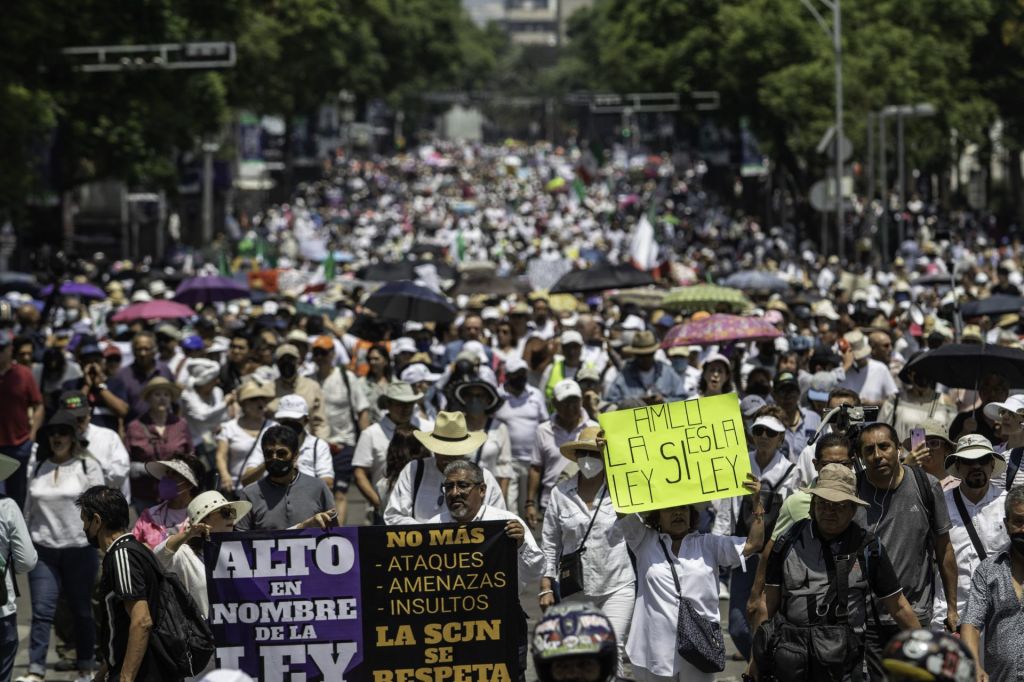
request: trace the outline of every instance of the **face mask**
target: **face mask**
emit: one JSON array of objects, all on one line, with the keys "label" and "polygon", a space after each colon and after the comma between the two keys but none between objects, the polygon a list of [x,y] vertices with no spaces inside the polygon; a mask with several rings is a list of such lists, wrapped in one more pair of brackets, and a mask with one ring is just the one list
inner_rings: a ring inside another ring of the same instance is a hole
[{"label": "face mask", "polygon": [[599,458],[590,456],[578,458],[577,463],[581,472],[586,479],[591,479],[598,475],[602,472],[604,467],[603,460]]},{"label": "face mask", "polygon": [[477,399],[472,399],[465,403],[466,414],[478,415],[483,414],[486,409],[486,404],[483,400]]},{"label": "face mask", "polygon": [[526,376],[517,377],[511,378],[506,381],[506,385],[514,391],[518,393],[522,391],[525,387],[527,382]]},{"label": "face mask", "polygon": [[169,477],[165,476],[159,480],[158,487],[158,496],[161,501],[168,501],[174,499],[179,494],[178,485],[176,481]]},{"label": "face mask", "polygon": [[290,363],[283,363],[278,365],[278,369],[280,374],[282,378],[289,379],[295,376],[297,372],[297,364],[288,362]]},{"label": "face mask", "polygon": [[688,359],[676,357],[672,359],[671,364],[676,373],[682,375],[686,370],[689,365]]},{"label": "face mask", "polygon": [[1010,535],[1011,547],[1018,555],[1024,555],[1024,532],[1020,532],[1018,533],[1014,533]]},{"label": "face mask", "polygon": [[266,461],[266,470],[270,476],[279,478],[284,476],[291,472],[292,468],[292,462],[278,459],[273,459]]}]

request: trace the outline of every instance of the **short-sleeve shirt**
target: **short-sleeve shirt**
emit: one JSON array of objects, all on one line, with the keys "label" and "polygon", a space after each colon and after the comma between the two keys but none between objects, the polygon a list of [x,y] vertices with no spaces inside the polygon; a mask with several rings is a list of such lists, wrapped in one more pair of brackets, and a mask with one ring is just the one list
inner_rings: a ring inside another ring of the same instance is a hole
[{"label": "short-sleeve shirt", "polygon": [[322,388],[325,404],[326,416],[330,429],[332,442],[354,447],[356,440],[355,424],[352,417],[370,409],[368,400],[356,377],[352,372],[335,367],[330,375],[323,381]]},{"label": "short-sleeve shirt", "polygon": [[323,480],[299,473],[288,486],[275,484],[266,477],[244,488],[239,495],[239,499],[251,502],[253,506],[250,513],[241,518],[236,525],[236,530],[277,530],[289,528],[319,513],[327,511],[335,507],[334,497],[327,487]]},{"label": "short-sleeve shirt", "polygon": [[[318,478],[333,478],[334,472],[329,443],[313,435],[306,433],[295,461],[295,465],[301,473]],[[242,467],[242,471],[257,467],[265,463],[265,457],[261,444],[257,443]]]},{"label": "short-sleeve shirt", "polygon": [[1009,550],[1003,550],[981,562],[971,578],[971,588],[966,610],[961,616],[961,623],[971,625],[984,632],[984,666],[991,680],[1019,680],[1024,674],[1024,647],[1020,647],[1021,633],[1024,628],[1024,611],[1014,589],[1012,574],[1012,561]]},{"label": "short-sleeve shirt", "polygon": [[864,402],[880,403],[899,392],[888,366],[869,357],[864,367],[851,366],[846,372],[845,377],[840,383],[839,387],[850,389],[859,394]]},{"label": "short-sleeve shirt", "polygon": [[[912,469],[903,464],[903,479],[897,488],[890,490],[877,489],[862,475],[858,482],[858,497],[869,503],[869,507],[859,509],[854,520],[858,525],[876,534],[886,549],[907,599],[922,624],[931,621],[934,594],[933,549],[934,537],[950,532],[951,523],[943,492],[938,480],[925,473],[925,477],[931,489],[931,509],[929,513],[926,494],[920,487]],[[885,610],[879,608],[881,623],[892,625],[894,621]]]},{"label": "short-sleeve shirt", "polygon": [[13,363],[7,371],[0,375],[0,400],[5,407],[0,413],[0,447],[19,445],[25,442],[29,437],[31,429],[28,414],[28,407],[42,404],[42,396],[29,368]]},{"label": "short-sleeve shirt", "polygon": [[[130,627],[130,618],[125,607],[125,602],[144,600],[150,605],[151,616],[155,618],[155,604],[158,604],[159,578],[156,572],[155,560],[150,562],[143,553],[152,553],[130,534],[119,536],[109,547],[102,564],[101,591],[103,595],[103,607],[101,611],[99,649],[108,666],[108,680],[118,680],[127,646]],[[159,666],[151,664],[151,656],[147,653],[135,679],[141,681],[157,681],[165,679],[160,675]]]}]

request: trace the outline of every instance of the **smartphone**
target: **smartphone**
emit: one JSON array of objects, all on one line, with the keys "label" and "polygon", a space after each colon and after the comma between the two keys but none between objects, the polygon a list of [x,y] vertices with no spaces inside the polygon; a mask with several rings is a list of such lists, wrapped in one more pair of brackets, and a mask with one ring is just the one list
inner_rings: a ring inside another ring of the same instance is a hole
[{"label": "smartphone", "polygon": [[926,444],[926,439],[925,430],[922,428],[915,428],[910,431],[911,450],[915,450]]}]

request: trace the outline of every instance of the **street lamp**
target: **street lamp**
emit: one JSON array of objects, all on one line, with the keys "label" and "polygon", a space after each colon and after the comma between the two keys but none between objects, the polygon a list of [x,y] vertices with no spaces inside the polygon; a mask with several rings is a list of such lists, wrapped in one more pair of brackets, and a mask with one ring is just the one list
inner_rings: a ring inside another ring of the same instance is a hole
[{"label": "street lamp", "polygon": [[[909,105],[889,105],[885,107],[877,114],[880,128],[880,172],[883,205],[884,209],[885,230],[883,234],[883,246],[887,254],[888,230],[888,192],[886,170],[886,146],[887,118],[897,118],[897,178],[899,201],[898,205],[901,212],[905,209],[906,201],[904,119],[930,117],[935,115],[937,111],[933,104],[926,102]],[[905,238],[904,225],[902,220],[898,223],[898,240],[901,245]]]},{"label": "street lamp", "polygon": [[840,0],[819,0],[823,5],[832,11],[833,17],[832,27],[829,26],[811,0],[801,0],[802,4],[807,8],[832,42],[835,58],[835,167],[836,199],[835,212],[838,248],[838,257],[843,260],[845,248],[843,225],[844,221],[842,188],[843,170],[843,159],[840,152],[843,138],[843,99],[841,29],[841,13]]}]

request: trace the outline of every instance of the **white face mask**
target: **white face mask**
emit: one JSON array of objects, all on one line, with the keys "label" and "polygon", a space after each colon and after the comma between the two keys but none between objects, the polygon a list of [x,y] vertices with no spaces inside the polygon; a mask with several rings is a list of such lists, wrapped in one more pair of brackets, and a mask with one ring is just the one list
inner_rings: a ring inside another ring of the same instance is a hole
[{"label": "white face mask", "polygon": [[591,479],[598,475],[602,472],[604,467],[603,460],[597,457],[587,456],[578,458],[577,462],[579,469],[585,478]]}]

